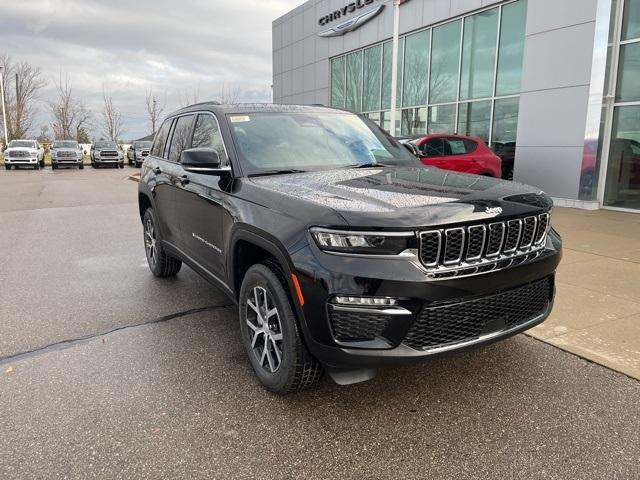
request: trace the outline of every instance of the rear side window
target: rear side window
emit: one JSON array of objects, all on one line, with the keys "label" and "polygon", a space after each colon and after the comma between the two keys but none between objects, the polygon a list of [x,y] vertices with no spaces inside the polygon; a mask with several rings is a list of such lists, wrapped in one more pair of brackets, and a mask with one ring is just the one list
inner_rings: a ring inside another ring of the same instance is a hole
[{"label": "rear side window", "polygon": [[442,138],[435,138],[427,141],[420,145],[419,149],[421,154],[428,157],[439,157],[445,155],[444,150],[444,143]]},{"label": "rear side window", "polygon": [[178,118],[171,137],[168,160],[175,162],[179,162],[181,153],[186,149],[188,149],[191,141],[191,133],[194,116],[192,115],[187,115]]},{"label": "rear side window", "polygon": [[191,145],[192,148],[210,148],[216,150],[220,157],[222,165],[226,165],[226,156],[222,138],[218,125],[214,117],[208,114],[201,114],[198,115],[194,130],[193,139]]},{"label": "rear side window", "polygon": [[151,155],[158,157],[163,157],[164,149],[166,143],[170,128],[171,124],[171,120],[165,120],[161,127],[155,136],[154,143],[151,151]]},{"label": "rear side window", "polygon": [[467,139],[453,138],[448,138],[444,139],[445,143],[446,141],[445,150],[446,155],[461,155],[468,154],[474,151],[477,147],[476,142]]}]

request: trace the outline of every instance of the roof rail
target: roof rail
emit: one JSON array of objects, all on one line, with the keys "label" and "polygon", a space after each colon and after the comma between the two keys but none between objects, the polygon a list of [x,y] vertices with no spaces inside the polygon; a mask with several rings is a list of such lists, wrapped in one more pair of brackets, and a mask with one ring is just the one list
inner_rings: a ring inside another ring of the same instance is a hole
[{"label": "roof rail", "polygon": [[214,105],[221,105],[221,103],[219,101],[209,100],[210,101],[206,101],[200,102],[186,106],[185,108],[196,106],[211,104]]}]

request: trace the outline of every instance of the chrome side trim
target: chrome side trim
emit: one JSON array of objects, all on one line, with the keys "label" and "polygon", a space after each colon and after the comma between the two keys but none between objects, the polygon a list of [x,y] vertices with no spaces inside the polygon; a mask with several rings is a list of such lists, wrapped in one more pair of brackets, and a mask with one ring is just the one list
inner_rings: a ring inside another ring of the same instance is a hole
[{"label": "chrome side trim", "polygon": [[330,304],[330,306],[333,310],[347,312],[367,313],[381,315],[412,315],[412,312],[402,307],[387,307],[379,309],[367,307],[355,307],[338,305],[334,304]]}]

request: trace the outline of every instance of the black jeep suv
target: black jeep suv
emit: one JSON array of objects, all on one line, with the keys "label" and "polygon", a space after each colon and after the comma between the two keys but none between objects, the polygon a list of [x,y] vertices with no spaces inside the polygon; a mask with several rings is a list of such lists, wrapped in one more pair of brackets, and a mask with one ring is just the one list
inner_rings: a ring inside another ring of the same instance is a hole
[{"label": "black jeep suv", "polygon": [[416,361],[509,337],[542,322],[550,313],[554,296],[554,274],[561,257],[561,237],[550,227],[551,199],[542,192],[524,185],[425,167],[389,135],[368,120],[348,112],[322,107],[273,105],[222,105],[207,103],[189,106],[167,117],[156,136],[139,183],[139,202],[147,260],[154,275],[162,277],[177,275],[183,261],[238,303],[242,341],[257,377],[268,390],[283,394],[313,384],[325,370],[341,385],[372,378],[378,367]]}]

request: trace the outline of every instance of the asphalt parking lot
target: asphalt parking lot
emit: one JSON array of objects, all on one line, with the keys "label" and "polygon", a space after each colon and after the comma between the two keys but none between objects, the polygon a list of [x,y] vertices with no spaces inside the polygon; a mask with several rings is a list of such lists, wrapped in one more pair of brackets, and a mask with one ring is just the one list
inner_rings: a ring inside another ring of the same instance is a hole
[{"label": "asphalt parking lot", "polygon": [[237,314],[230,301],[186,267],[172,280],[157,280],[147,271],[136,201],[136,184],[126,179],[132,168],[108,170],[0,171],[0,479],[100,478],[494,478],[625,479],[640,478],[640,382],[523,335],[484,348],[415,366],[383,370],[374,381],[341,388],[326,378],[314,389],[282,398],[267,393],[255,381],[238,339]]}]

